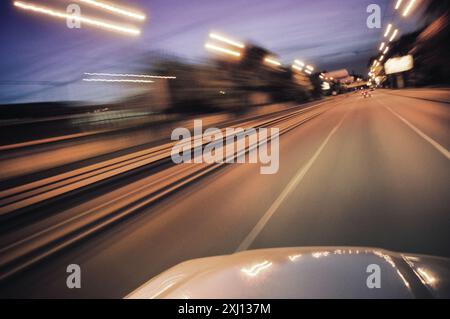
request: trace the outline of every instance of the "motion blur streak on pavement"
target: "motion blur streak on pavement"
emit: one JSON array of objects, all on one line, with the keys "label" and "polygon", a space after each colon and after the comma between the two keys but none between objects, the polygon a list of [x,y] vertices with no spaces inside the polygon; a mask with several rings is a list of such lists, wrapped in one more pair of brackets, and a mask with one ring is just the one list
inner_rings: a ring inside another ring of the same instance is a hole
[{"label": "motion blur streak on pavement", "polygon": [[[249,248],[258,248],[319,245],[328,246],[344,245],[361,246],[373,246],[398,251],[438,255],[450,257],[450,218],[448,218],[450,179],[449,160],[385,107],[389,107],[446,149],[450,149],[450,113],[448,104],[389,94],[385,90],[375,91],[373,97],[365,99],[359,94],[352,94],[327,112],[282,136],[280,143],[280,172],[275,175],[259,175],[259,165],[242,164],[230,165],[220,170],[86,241],[28,270],[0,287],[0,296],[55,297],[123,297],[153,276],[180,262],[193,258],[231,253],[235,251],[299,170],[308,162],[335,126],[345,118],[302,180],[278,207]],[[72,263],[80,264],[82,271],[82,289],[70,290],[66,288],[66,266]]]}]

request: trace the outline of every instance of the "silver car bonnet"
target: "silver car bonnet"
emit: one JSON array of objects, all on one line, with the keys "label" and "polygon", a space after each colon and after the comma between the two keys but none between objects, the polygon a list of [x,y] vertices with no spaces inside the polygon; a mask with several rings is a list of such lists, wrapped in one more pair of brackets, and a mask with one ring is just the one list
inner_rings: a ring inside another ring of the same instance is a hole
[{"label": "silver car bonnet", "polygon": [[[290,248],[255,250],[224,256],[196,259],[182,263],[166,271],[143,285],[125,298],[147,299],[151,298],[190,299],[216,298],[231,299],[302,298],[408,298],[449,297],[450,260],[446,259],[414,255],[399,254],[380,249],[366,248],[312,247],[308,248]],[[379,271],[379,288],[373,286],[375,273]]]}]

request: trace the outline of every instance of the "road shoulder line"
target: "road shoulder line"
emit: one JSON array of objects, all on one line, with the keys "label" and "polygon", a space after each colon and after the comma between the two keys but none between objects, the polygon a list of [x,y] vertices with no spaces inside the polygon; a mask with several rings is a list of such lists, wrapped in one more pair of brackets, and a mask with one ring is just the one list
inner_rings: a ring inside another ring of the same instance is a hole
[{"label": "road shoulder line", "polygon": [[449,160],[450,160],[450,153],[445,147],[441,145],[436,141],[424,133],[418,128],[412,124],[396,112],[390,107],[385,105],[382,105],[398,118],[415,132],[426,141],[429,143]]}]

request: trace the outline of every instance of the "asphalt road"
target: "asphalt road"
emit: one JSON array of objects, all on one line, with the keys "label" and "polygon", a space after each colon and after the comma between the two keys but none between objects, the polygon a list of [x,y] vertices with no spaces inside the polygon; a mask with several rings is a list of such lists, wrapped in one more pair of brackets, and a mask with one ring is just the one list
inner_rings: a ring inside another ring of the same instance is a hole
[{"label": "asphalt road", "polygon": [[[211,174],[190,186],[142,210],[137,214],[15,276],[0,285],[0,297],[121,298],[157,274],[178,263],[192,258],[228,254],[245,249],[297,246],[372,246],[398,251],[450,257],[450,199],[449,195],[450,183],[450,109],[448,104],[389,94],[389,91],[377,91],[372,98],[364,99],[358,94],[339,100],[333,108],[282,136],[280,143],[280,171],[274,175],[261,175],[259,164],[231,164]],[[70,264],[80,264],[82,271],[82,288],[71,290],[66,287],[66,267]]]}]

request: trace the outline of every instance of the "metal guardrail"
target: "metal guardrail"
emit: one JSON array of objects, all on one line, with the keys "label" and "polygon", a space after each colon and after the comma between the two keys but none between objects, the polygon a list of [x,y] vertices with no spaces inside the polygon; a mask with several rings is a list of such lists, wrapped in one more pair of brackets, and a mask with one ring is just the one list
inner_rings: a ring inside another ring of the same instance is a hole
[{"label": "metal guardrail", "polygon": [[[224,162],[211,164],[184,164],[172,167],[151,177],[147,183],[126,192],[122,195],[107,202],[95,203],[88,211],[76,206],[65,212],[69,217],[49,225],[39,231],[30,231],[14,241],[0,248],[0,280],[5,279],[43,259],[115,223],[166,196],[182,188],[224,166]],[[139,152],[82,168],[77,170],[1,192],[0,194],[2,206],[0,210],[2,216],[14,217],[14,213],[21,208],[32,206],[43,201],[72,192],[103,180],[125,173],[161,160],[170,161],[170,153],[173,143],[168,143],[149,150]],[[240,127],[270,127],[276,125],[280,128],[280,136],[329,110],[332,106],[320,104],[303,109],[290,112],[270,119],[242,122]],[[244,151],[248,152],[259,145],[250,145]],[[233,154],[234,158],[243,154]]]}]

